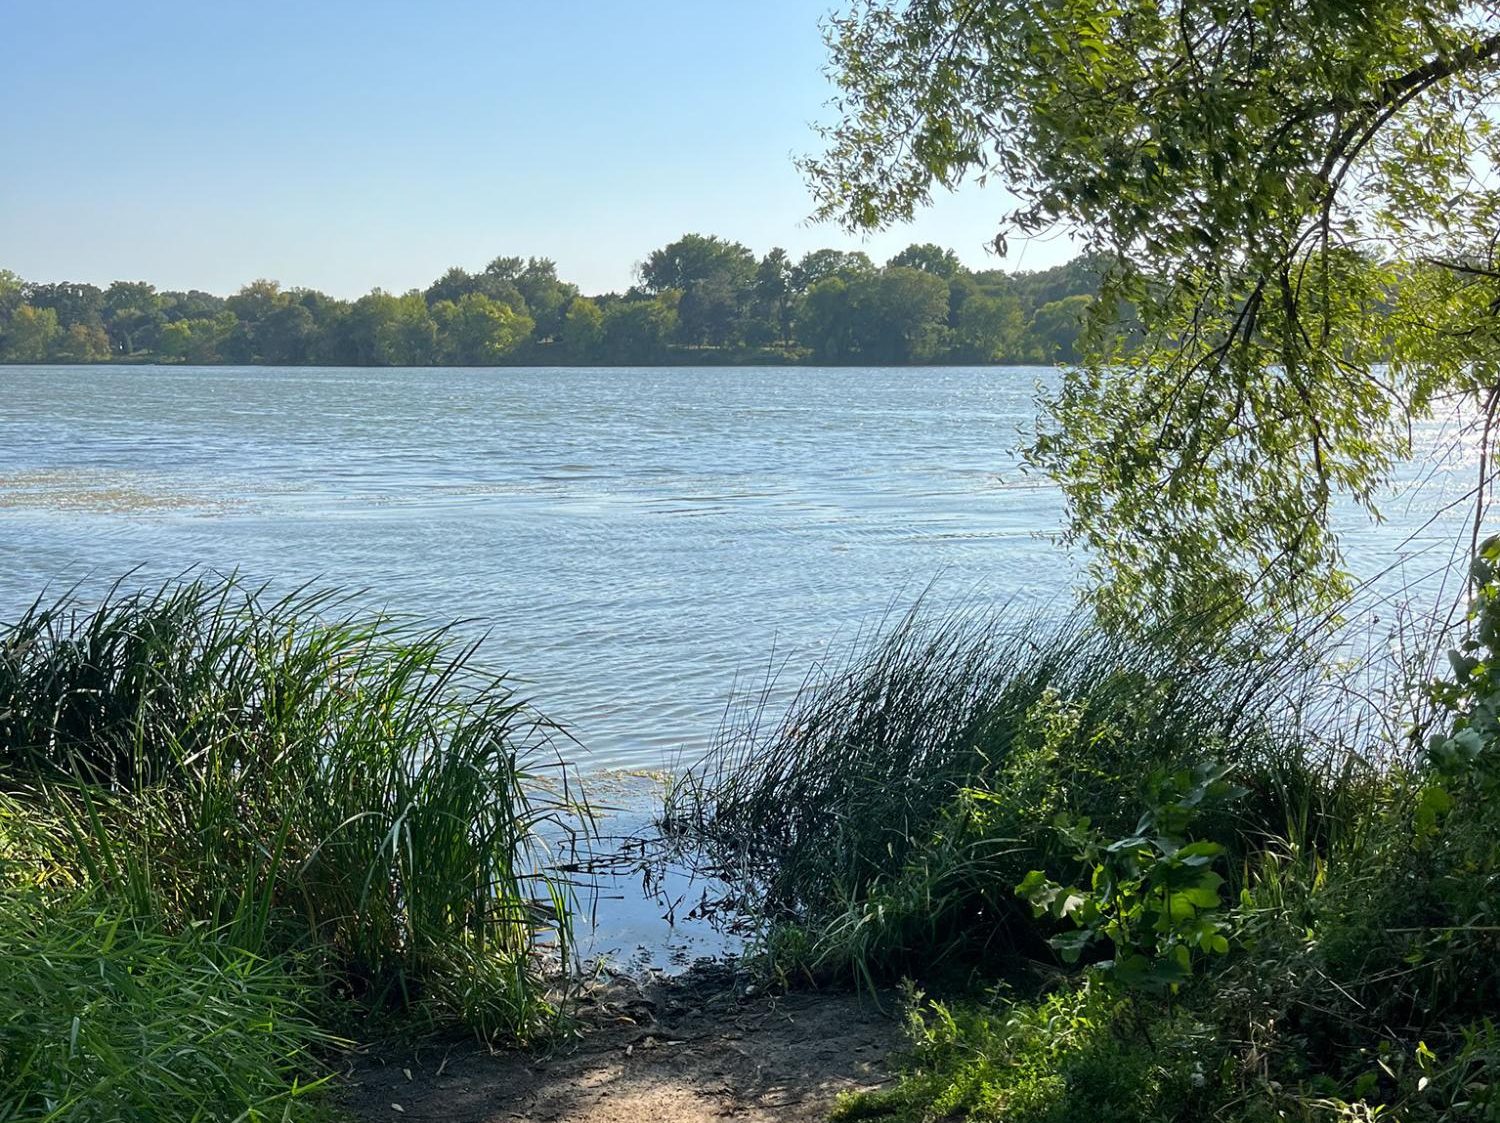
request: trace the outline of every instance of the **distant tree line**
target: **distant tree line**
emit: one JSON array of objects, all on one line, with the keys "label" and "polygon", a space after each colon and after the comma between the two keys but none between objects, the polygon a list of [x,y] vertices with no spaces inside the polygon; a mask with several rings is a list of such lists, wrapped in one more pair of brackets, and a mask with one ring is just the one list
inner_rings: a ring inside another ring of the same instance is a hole
[{"label": "distant tree line", "polygon": [[747,246],[713,236],[689,234],[648,255],[629,291],[589,297],[559,277],[551,259],[498,257],[476,274],[455,266],[426,288],[397,295],[377,289],[354,301],[258,279],[227,298],[200,291],[159,291],[149,283],[118,281],[103,289],[87,283],[34,283],[0,269],[0,361],[24,363],[128,360],[194,363],[376,365],[656,364],[677,362],[964,363],[1045,363],[1074,361],[1083,314],[1097,295],[1099,269],[1087,258],[1038,272],[969,271],[950,249],[915,243],[879,267],[865,253],[820,249],[795,260],[778,247],[758,260]]}]

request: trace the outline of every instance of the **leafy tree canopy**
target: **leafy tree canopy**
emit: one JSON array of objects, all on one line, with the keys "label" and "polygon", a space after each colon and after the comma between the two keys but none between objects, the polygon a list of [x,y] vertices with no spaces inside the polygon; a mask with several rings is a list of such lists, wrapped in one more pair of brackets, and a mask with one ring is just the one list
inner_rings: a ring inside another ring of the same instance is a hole
[{"label": "leafy tree canopy", "polygon": [[794,269],[792,275],[793,287],[799,291],[806,291],[818,282],[829,277],[838,277],[846,279],[875,272],[875,266],[868,256],[861,251],[845,252],[832,249],[821,249],[805,254]]},{"label": "leafy tree canopy", "polygon": [[534,326],[530,318],[516,312],[508,305],[477,293],[468,293],[455,302],[443,301],[431,308],[437,331],[434,340],[441,339],[440,357],[445,361],[463,365],[483,365],[496,362],[528,336]]},{"label": "leafy tree canopy", "polygon": [[888,262],[888,267],[907,267],[927,272],[947,280],[952,278],[962,270],[962,265],[953,250],[930,243],[914,243],[892,257]]},{"label": "leafy tree canopy", "polygon": [[[0,362],[163,360],[176,362],[364,365],[733,362],[1043,362],[1068,357],[1099,286],[1098,262],[1081,261],[1034,273],[971,272],[960,267],[946,280],[940,275],[956,257],[938,246],[918,246],[902,257],[928,266],[876,265],[863,253],[826,249],[809,252],[796,264],[782,248],[772,248],[757,263],[744,246],[726,239],[688,235],[651,254],[652,282],[669,286],[584,298],[548,258],[499,257],[477,272],[454,266],[422,290],[399,295],[376,290],[352,302],[263,278],[225,298],[197,290],[158,292],[146,282],[117,282],[104,289],[84,284],[34,284],[0,271]],[[11,330],[24,310],[26,322]]]},{"label": "leafy tree canopy", "polygon": [[696,283],[721,280],[740,287],[748,286],[755,279],[756,263],[753,253],[743,244],[711,235],[687,234],[676,241],[652,253],[640,267],[642,285],[650,292],[660,292],[669,289],[686,289]]},{"label": "leafy tree canopy", "polygon": [[[1447,395],[1480,395],[1487,424],[1500,397],[1495,308],[1500,307],[1496,125],[1489,111],[1500,74],[1500,5],[1449,0],[1087,0],[989,4],[957,0],[862,0],[826,27],[840,94],[825,153],[805,162],[823,216],[866,229],[909,217],[933,192],[969,178],[998,180],[1020,200],[1000,234],[1070,228],[1107,267],[1103,298],[1092,305],[1085,361],[1069,374],[1028,454],[1064,487],[1073,538],[1092,547],[1100,605],[1125,618],[1145,610],[1261,608],[1284,614],[1326,601],[1345,587],[1329,510],[1339,493],[1373,511],[1392,462],[1407,451],[1410,423]],[[1135,310],[1137,339],[1105,329],[1122,307]]]},{"label": "leafy tree canopy", "polygon": [[24,283],[21,277],[10,270],[0,269],[0,328],[9,323],[11,317],[24,302]]},{"label": "leafy tree canopy", "polygon": [[568,306],[579,294],[578,286],[559,280],[555,262],[550,259],[532,257],[513,281],[525,303],[525,309],[534,320],[537,333],[544,338],[555,338],[561,329]]}]

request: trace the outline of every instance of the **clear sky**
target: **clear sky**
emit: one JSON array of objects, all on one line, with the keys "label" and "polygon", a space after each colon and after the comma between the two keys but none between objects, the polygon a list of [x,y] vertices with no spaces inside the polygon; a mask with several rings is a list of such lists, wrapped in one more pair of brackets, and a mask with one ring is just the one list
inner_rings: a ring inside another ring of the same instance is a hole
[{"label": "clear sky", "polygon": [[258,276],[353,297],[377,285],[397,292],[426,284],[452,264],[477,269],[497,254],[552,256],[561,275],[591,292],[623,288],[648,252],[687,231],[735,237],[759,253],[777,244],[797,254],[824,245],[865,249],[880,261],[913,239],[950,245],[973,267],[1043,268],[1072,256],[1065,240],[1014,246],[1004,262],[984,252],[1007,202],[995,187],[940,198],[915,224],[863,240],[806,220],[812,202],[791,160],[818,147],[809,122],[829,116],[819,21],[834,0],[484,0],[301,0],[71,0],[0,0],[0,265],[35,281],[145,279],[160,286],[227,292]]}]

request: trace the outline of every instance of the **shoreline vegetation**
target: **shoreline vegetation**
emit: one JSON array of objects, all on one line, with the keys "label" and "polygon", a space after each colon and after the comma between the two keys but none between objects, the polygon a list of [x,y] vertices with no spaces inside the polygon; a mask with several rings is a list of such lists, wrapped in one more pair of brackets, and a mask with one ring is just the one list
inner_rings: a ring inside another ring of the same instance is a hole
[{"label": "shoreline vegetation", "polygon": [[758,259],[747,246],[717,237],[690,234],[650,254],[638,270],[637,284],[625,292],[584,296],[545,258],[498,257],[476,274],[455,266],[426,288],[395,294],[377,290],[352,302],[269,280],[255,280],[227,298],[200,291],[159,291],[147,282],[37,283],[0,268],[0,363],[137,363],[297,366],[831,365],[1038,364],[1075,362],[1086,312],[1099,291],[1098,265],[1086,258],[1039,272],[970,271],[950,249],[915,243],[880,267],[861,251],[814,250],[795,262],[779,247]]},{"label": "shoreline vegetation", "polygon": [[561,1014],[545,964],[568,959],[571,903],[566,880],[547,865],[544,829],[585,830],[589,819],[556,754],[561,732],[517,698],[505,679],[478,670],[472,645],[392,617],[353,612],[343,595],[305,588],[280,596],[231,578],[194,580],[137,592],[120,585],[98,605],[42,601],[0,631],[0,1101],[0,1118],[36,1120],[319,1119],[318,1095],[344,1041],[395,1031],[461,1025],[488,1041],[522,1045],[554,1035]]},{"label": "shoreline vegetation", "polygon": [[762,976],[785,988],[902,987],[907,1040],[893,1087],[843,1097],[834,1119],[1059,1123],[1064,1121],[1489,1120],[1500,1118],[1500,1034],[1493,1017],[1500,1004],[1500,822],[1494,687],[1500,659],[1500,542],[1490,541],[1476,563],[1473,635],[1454,652],[1448,677],[1424,686],[1432,651],[1336,674],[1331,635],[1267,633],[1183,645],[1183,631],[1124,637],[1087,623],[1058,626],[972,611],[912,614],[806,683],[792,703],[773,713],[750,697],[714,752],[672,789],[663,824],[755,909],[761,924],[752,959]]},{"label": "shoreline vegetation", "polygon": [[[580,362],[651,362],[678,349],[829,362],[1064,361],[1023,458],[1062,490],[1065,538],[1088,564],[1077,607],[1059,624],[983,612],[916,610],[812,674],[784,708],[749,697],[708,757],[669,785],[659,823],[667,841],[723,883],[753,934],[738,994],[717,1008],[793,990],[899,994],[906,1039],[886,1086],[866,1079],[831,1107],[834,1119],[918,1123],[1494,1123],[1500,1119],[1500,538],[1492,524],[1500,393],[1500,134],[1487,110],[1500,95],[1500,5],[1452,2],[939,4],[860,0],[823,23],[836,92],[823,155],[802,161],[820,216],[856,232],[888,227],[962,182],[1003,183],[1010,231],[1075,233],[1091,255],[1046,274],[969,274],[940,246],[913,246],[881,266],[825,250],[799,261],[692,234],[650,255],[629,294],[584,299],[543,259],[502,258],[401,296],[376,292],[351,303],[259,281],[231,297],[0,280],[5,355],[24,363],[152,355],[184,361],[496,364],[552,347]],[[0,1120],[324,1120],[345,1109],[328,1092],[351,1040],[464,1032],[492,1045],[563,1045],[589,1026],[573,991],[570,893],[541,839],[590,829],[589,810],[557,756],[559,733],[449,632],[355,613],[338,594],[192,579],[139,593],[121,586],[100,605],[38,602],[0,636]],[[1346,499],[1371,514],[1416,428],[1448,405],[1467,409],[1471,517],[1449,556],[1464,602],[1432,621],[1384,599],[1381,642],[1346,643],[1352,583],[1332,513]],[[666,1054],[649,1000],[623,996],[604,1015],[629,1017],[622,1057]],[[629,1059],[564,1085],[547,1112],[581,1114]],[[501,1086],[472,1118],[523,1112]],[[392,1119],[404,1108],[382,1097],[361,1118]],[[455,1119],[442,1089],[422,1114]],[[771,1111],[814,1090],[783,1084]],[[632,1114],[675,1123],[656,1103]]]},{"label": "shoreline vegetation", "polygon": [[[1488,542],[1476,566],[1474,629],[1441,683],[1390,660],[1381,690],[1329,678],[1328,636],[1241,632],[1217,645],[962,609],[939,615],[922,605],[813,675],[779,713],[747,698],[708,757],[669,785],[660,817],[665,839],[727,886],[755,934],[735,983],[662,992],[745,1014],[750,994],[854,992],[886,1006],[897,988],[908,1044],[894,1056],[895,1085],[829,1055],[820,1062],[857,1087],[832,1106],[840,1119],[1110,1120],[1491,1119],[1500,1105],[1489,1075],[1500,1054],[1500,922],[1494,667],[1500,665],[1500,542]],[[547,833],[589,834],[590,811],[558,754],[560,734],[447,631],[353,611],[342,594],[303,588],[283,596],[235,580],[200,578],[137,592],[120,585],[99,604],[39,603],[0,631],[0,1102],[15,1119],[275,1119],[384,1118],[367,1089],[329,1095],[355,1041],[397,1056],[431,1034],[467,1033],[492,1047],[556,1046],[604,1031],[587,1011],[604,999],[571,966],[572,895],[541,842]],[[684,1045],[653,1034],[658,1012],[609,1000],[606,1022],[637,1025],[621,1049]],[[494,1085],[538,1091],[535,1078],[499,1065]],[[432,1106],[446,1089],[441,1070],[408,1093]],[[584,1082],[594,1069],[569,1062],[550,1071]],[[651,1056],[691,1074],[693,1060],[664,1050]]]}]

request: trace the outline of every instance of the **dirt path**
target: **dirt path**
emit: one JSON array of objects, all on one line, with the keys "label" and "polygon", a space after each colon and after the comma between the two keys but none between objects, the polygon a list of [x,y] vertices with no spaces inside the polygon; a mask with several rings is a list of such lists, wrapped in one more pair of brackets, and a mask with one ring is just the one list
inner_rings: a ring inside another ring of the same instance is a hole
[{"label": "dirt path", "polygon": [[882,1063],[899,1038],[898,1029],[870,998],[847,994],[805,994],[773,997],[739,995],[726,974],[698,971],[682,979],[654,981],[644,986],[621,977],[594,988],[582,1011],[583,1037],[548,1057],[511,1053],[494,1054],[470,1042],[423,1046],[417,1053],[362,1057],[347,1083],[342,1102],[358,1120],[458,1123],[529,1120],[563,1123],[693,1123],[730,1118],[748,1123],[821,1120],[841,1090],[873,1087],[883,1082]]}]

